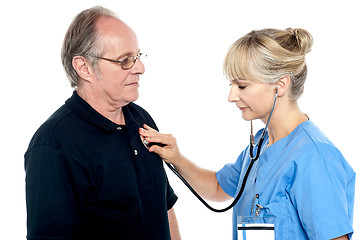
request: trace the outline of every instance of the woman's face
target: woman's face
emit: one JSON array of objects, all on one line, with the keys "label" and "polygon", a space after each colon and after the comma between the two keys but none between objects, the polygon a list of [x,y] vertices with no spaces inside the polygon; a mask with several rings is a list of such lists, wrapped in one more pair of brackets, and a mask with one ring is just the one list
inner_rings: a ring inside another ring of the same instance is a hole
[{"label": "woman's face", "polygon": [[242,118],[247,121],[256,119],[260,119],[264,122],[266,122],[273,105],[275,94],[275,85],[271,84],[268,84],[256,81],[246,80],[232,80],[230,93],[228,99],[229,102],[235,103],[238,108],[242,111]]}]

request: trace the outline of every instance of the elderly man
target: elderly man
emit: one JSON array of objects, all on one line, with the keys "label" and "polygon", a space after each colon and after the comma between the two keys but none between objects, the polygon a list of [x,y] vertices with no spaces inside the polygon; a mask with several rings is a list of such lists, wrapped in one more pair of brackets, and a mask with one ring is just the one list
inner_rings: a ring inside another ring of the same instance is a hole
[{"label": "elderly man", "polygon": [[139,77],[145,70],[143,65],[136,35],[129,26],[120,20],[110,11],[101,7],[94,7],[78,14],[74,19],[65,37],[62,52],[62,61],[71,85],[75,90],[72,96],[38,129],[30,143],[25,156],[28,239],[79,239],[83,240],[96,239],[114,240],[125,239],[152,239],[159,240],[180,238],[173,206],[178,199],[168,182],[162,161],[156,154],[148,152],[142,144],[138,132],[139,127],[145,124],[157,128],[150,115],[139,106],[133,103],[138,97]]}]

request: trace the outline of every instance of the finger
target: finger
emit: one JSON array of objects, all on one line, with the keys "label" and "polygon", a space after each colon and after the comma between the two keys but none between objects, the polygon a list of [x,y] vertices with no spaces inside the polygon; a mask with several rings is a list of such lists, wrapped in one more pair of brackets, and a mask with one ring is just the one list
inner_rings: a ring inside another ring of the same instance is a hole
[{"label": "finger", "polygon": [[157,133],[147,130],[146,130],[142,128],[140,128],[139,131],[139,133],[143,139],[146,139],[148,141],[153,142],[157,141],[157,138],[158,140],[160,136],[161,138],[161,134]]},{"label": "finger", "polygon": [[156,134],[157,132],[151,130],[147,130],[143,128],[139,128],[139,134],[145,138],[149,138],[153,136],[153,137],[157,135]]},{"label": "finger", "polygon": [[153,136],[160,133],[157,133],[159,132],[154,129],[145,124],[144,125],[143,124],[144,128],[140,127],[139,130],[139,134],[140,134],[145,137],[148,137],[153,135]]},{"label": "finger", "polygon": [[155,132],[159,132],[158,131],[145,124],[143,124],[143,126],[146,130],[150,130]]},{"label": "finger", "polygon": [[161,147],[160,147],[156,145],[152,145],[149,149],[149,152],[153,152],[159,154],[160,154],[161,150]]},{"label": "finger", "polygon": [[150,136],[145,138],[150,144],[151,145],[156,144],[162,147],[169,146],[170,146],[169,141],[165,136],[159,135],[161,136],[156,135],[154,136]]},{"label": "finger", "polygon": [[168,149],[166,149],[163,147],[161,147],[157,145],[153,145],[149,148],[149,152],[152,152],[158,154],[163,160],[167,161],[167,159],[165,159],[166,154],[167,156]]},{"label": "finger", "polygon": [[139,134],[145,139],[150,142],[158,142],[163,143],[165,144],[169,139],[169,135],[167,134],[162,134],[154,130],[147,130],[143,128],[139,128]]}]

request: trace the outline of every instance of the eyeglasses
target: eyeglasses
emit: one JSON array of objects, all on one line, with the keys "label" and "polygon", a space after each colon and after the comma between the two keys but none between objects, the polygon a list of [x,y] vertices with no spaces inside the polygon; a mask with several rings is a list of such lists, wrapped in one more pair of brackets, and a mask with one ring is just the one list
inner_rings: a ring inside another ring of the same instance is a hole
[{"label": "eyeglasses", "polygon": [[137,56],[131,56],[127,57],[124,59],[120,61],[121,60],[115,60],[102,57],[94,56],[95,57],[99,59],[105,60],[108,61],[115,63],[120,64],[123,70],[128,70],[132,68],[134,66],[137,59],[140,59],[141,55],[142,56],[146,57],[148,55],[144,53],[138,53]]}]

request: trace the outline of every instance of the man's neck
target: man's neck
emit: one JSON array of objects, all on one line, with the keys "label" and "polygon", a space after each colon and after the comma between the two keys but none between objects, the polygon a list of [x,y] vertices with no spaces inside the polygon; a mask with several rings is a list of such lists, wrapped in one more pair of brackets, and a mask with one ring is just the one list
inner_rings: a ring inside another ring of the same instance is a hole
[{"label": "man's neck", "polygon": [[111,104],[110,101],[107,101],[101,98],[96,96],[90,92],[85,91],[81,89],[77,89],[77,94],[84,100],[94,109],[100,114],[111,121],[117,124],[121,125],[125,125],[125,120],[123,111],[122,106],[115,104]]}]

